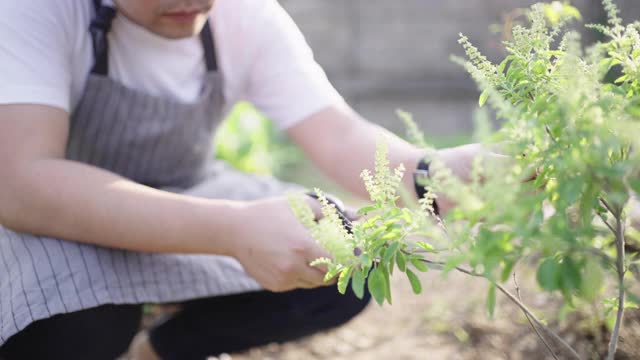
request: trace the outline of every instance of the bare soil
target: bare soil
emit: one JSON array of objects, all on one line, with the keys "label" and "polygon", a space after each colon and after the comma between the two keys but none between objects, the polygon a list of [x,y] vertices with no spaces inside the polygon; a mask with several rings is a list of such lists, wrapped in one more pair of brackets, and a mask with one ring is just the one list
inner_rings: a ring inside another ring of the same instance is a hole
[{"label": "bare soil", "polygon": [[[437,270],[422,274],[424,292],[420,295],[413,295],[408,281],[399,274],[394,275],[392,290],[394,298],[393,305],[378,306],[372,303],[361,315],[342,327],[297,341],[284,344],[272,344],[240,354],[222,355],[219,360],[306,360],[323,359],[352,360],[389,359],[399,360],[422,359],[553,359],[531,328],[521,311],[504,296],[498,293],[498,305],[493,319],[487,318],[485,302],[488,286],[483,279],[471,278],[461,273],[451,273],[445,278]],[[575,347],[584,359],[602,359],[606,350],[606,340],[598,340],[598,326],[594,326],[590,319],[571,314],[559,322],[562,302],[556,297],[537,291],[531,271],[519,270],[523,273],[519,278],[523,301],[541,318]],[[640,359],[640,312],[628,310],[616,359]],[[548,339],[559,358],[571,358],[561,348]],[[508,284],[508,288],[515,292],[513,284]],[[602,338],[609,337],[605,334],[599,334]]]}]

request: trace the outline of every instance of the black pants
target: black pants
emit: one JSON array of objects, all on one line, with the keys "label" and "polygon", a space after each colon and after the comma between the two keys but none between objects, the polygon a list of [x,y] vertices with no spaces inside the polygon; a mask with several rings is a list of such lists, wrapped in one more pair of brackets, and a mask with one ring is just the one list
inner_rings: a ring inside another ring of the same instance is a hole
[{"label": "black pants", "polygon": [[[362,311],[370,299],[368,293],[364,300],[359,300],[350,292],[343,296],[339,294],[334,286],[309,290],[298,290],[282,293],[274,293],[265,291],[202,299],[182,303],[181,310],[172,316],[159,322],[150,329],[150,339],[153,346],[162,359],[201,360],[208,356],[240,351],[263,344],[293,340],[344,323]],[[57,316],[35,322],[8,340],[0,349],[0,360],[58,359],[71,360],[77,359],[112,360],[126,351],[133,337],[139,329],[142,312],[142,305],[106,305],[95,308]]]}]

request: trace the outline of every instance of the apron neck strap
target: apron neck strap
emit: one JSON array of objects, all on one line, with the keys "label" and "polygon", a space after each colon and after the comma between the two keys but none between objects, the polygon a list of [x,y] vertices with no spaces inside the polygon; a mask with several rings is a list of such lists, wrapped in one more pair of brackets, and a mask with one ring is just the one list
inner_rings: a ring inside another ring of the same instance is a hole
[{"label": "apron neck strap", "polygon": [[218,69],[217,58],[214,38],[211,25],[208,19],[207,20],[200,34],[200,37],[202,42],[207,69],[210,72],[217,71]]},{"label": "apron neck strap", "polygon": [[[91,73],[98,75],[107,76],[109,71],[108,66],[108,57],[109,47],[107,35],[111,29],[112,22],[116,15],[116,10],[112,7],[103,5],[101,0],[93,0],[95,11],[95,16],[91,22],[89,31],[92,37],[93,46],[94,64]],[[208,19],[200,34],[200,37],[203,45],[207,71],[212,72],[218,70],[216,51],[214,38],[209,20]]]},{"label": "apron neck strap", "polygon": [[94,0],[95,11],[96,15],[91,22],[89,30],[92,37],[93,47],[93,53],[95,62],[91,72],[98,75],[102,75],[106,76],[108,73],[108,50],[109,46],[107,38],[107,35],[111,28],[112,21],[116,14],[116,10],[111,7],[105,6],[102,5],[100,0]]}]

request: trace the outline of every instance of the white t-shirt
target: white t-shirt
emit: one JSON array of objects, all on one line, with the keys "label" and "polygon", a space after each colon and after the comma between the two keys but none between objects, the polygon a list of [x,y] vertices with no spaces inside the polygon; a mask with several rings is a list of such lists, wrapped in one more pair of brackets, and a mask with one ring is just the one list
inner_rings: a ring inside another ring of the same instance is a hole
[{"label": "white t-shirt", "polygon": [[[313,57],[311,50],[294,22],[276,0],[216,0],[211,16],[219,67],[225,81],[224,94],[229,106],[243,99],[253,104],[275,122],[282,130],[326,107],[343,101]],[[93,11],[93,0],[1,0],[0,8],[0,104],[30,103],[54,106],[71,112],[79,101],[94,62],[91,39],[88,29]],[[129,20],[122,14],[115,18],[109,37],[109,76],[129,87],[155,95],[174,98],[186,102],[194,102],[200,91],[206,70],[203,47],[199,37],[174,40],[164,38],[150,32]]]}]

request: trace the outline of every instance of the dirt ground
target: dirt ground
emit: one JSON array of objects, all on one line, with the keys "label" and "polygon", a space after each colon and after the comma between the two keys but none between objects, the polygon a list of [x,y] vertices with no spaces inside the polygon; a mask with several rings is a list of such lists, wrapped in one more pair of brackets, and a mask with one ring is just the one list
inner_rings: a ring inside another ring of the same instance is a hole
[{"label": "dirt ground", "polygon": [[[412,293],[408,281],[397,274],[393,280],[394,305],[381,307],[373,303],[358,317],[340,328],[291,343],[270,345],[241,354],[222,355],[215,360],[306,360],[325,359],[348,360],[392,359],[396,360],[427,359],[552,359],[517,307],[506,298],[498,293],[498,303],[494,319],[488,319],[485,312],[485,300],[488,287],[484,279],[475,279],[459,273],[451,273],[445,280],[437,270],[422,274],[424,293],[417,296]],[[595,352],[598,342],[594,340],[585,321],[570,317],[561,324],[557,323],[561,304],[559,300],[537,291],[530,271],[520,270],[519,280],[523,300],[540,318],[544,319],[567,340],[578,349],[584,359],[597,359],[603,357]],[[640,359],[640,315],[636,312],[627,312],[626,322],[616,359]],[[560,358],[570,358],[565,354],[558,352]],[[599,342],[600,350],[607,344]],[[513,291],[515,286],[508,284],[508,288]]]},{"label": "dirt ground", "polygon": [[[402,360],[425,359],[431,360],[512,359],[553,359],[529,325],[521,311],[509,300],[498,292],[496,311],[493,319],[487,318],[485,302],[488,286],[485,280],[471,277],[460,273],[451,273],[445,278],[435,269],[421,275],[424,292],[420,295],[414,295],[404,275],[396,273],[392,280],[393,305],[379,306],[373,303],[360,315],[342,327],[293,342],[282,344],[272,344],[240,354],[225,354],[211,360],[362,360],[383,359]],[[564,321],[559,321],[562,303],[559,298],[536,290],[533,269],[522,268],[516,269],[523,302],[542,320],[578,350],[582,359],[602,359],[606,351],[606,340],[597,340],[596,332],[588,317],[582,319],[570,314]],[[640,310],[626,311],[624,325],[616,358],[620,360],[640,360]],[[571,359],[556,343],[546,338],[560,359]],[[511,283],[504,286],[515,295],[515,286]],[[152,312],[161,313],[164,309],[155,307]],[[153,321],[150,313],[146,318],[146,322]]]}]

